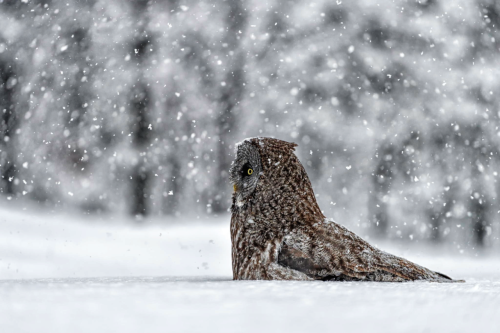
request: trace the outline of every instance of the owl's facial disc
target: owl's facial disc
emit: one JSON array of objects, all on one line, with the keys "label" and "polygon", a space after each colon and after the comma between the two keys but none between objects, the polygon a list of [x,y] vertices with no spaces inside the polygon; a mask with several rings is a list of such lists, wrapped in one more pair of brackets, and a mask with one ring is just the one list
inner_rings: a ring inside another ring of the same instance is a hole
[{"label": "owl's facial disc", "polygon": [[230,181],[237,196],[238,203],[242,201],[250,195],[255,189],[258,182],[259,176],[262,169],[258,149],[249,142],[245,141],[236,147],[236,157],[230,169]]}]

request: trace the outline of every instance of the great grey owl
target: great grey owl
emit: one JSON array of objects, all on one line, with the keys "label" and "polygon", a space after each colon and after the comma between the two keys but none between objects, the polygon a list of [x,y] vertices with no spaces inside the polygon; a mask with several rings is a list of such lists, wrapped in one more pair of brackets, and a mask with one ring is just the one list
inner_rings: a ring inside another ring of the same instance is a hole
[{"label": "great grey owl", "polygon": [[296,144],[270,138],[250,138],[237,145],[236,150],[236,157],[230,169],[230,180],[233,186],[231,228],[233,280],[325,280],[348,281],[376,281],[397,282],[419,280],[425,280],[441,282],[456,282],[447,276],[415,264],[407,260],[387,253],[377,249],[341,225],[325,218],[318,205],[310,182],[305,170],[294,153]]}]

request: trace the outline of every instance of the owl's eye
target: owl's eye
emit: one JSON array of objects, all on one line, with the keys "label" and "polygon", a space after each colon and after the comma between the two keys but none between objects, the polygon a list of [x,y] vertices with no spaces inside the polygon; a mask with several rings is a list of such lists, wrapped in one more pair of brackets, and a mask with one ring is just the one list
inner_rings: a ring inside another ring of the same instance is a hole
[{"label": "owl's eye", "polygon": [[252,175],[254,172],[254,171],[252,167],[249,163],[247,163],[242,167],[241,172],[240,170],[242,176],[244,177]]}]

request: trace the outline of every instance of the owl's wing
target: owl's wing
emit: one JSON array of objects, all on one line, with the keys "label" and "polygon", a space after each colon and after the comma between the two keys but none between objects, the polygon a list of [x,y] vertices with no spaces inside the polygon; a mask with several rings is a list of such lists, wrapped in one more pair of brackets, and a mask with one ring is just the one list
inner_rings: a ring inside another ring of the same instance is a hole
[{"label": "owl's wing", "polygon": [[292,231],[283,241],[278,258],[278,264],[304,273],[310,277],[321,280],[362,281],[389,281],[396,282],[420,280],[427,280],[439,282],[457,282],[443,274],[435,272],[404,259],[376,249],[355,234],[344,227],[334,222],[327,221],[314,224],[313,226]]}]

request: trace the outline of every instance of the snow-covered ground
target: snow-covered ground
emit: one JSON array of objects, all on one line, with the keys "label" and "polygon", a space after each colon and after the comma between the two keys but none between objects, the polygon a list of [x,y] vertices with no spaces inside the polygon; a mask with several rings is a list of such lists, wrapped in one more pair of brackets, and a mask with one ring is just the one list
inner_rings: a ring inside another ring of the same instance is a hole
[{"label": "snow-covered ground", "polygon": [[231,276],[230,257],[229,218],[225,216],[226,224],[221,219],[212,221],[167,220],[169,219],[138,222],[117,218],[103,221],[92,217],[83,218],[69,215],[31,214],[23,212],[7,211],[0,211],[0,279],[57,278],[78,277],[145,276],[184,275],[189,276],[214,275]]},{"label": "snow-covered ground", "polygon": [[0,332],[270,332],[306,332],[319,331],[362,332],[500,332],[500,257],[473,257],[432,253],[430,249],[408,248],[382,248],[454,277],[468,280],[461,284],[411,283],[397,284],[375,283],[295,282],[231,281],[229,219],[225,217],[215,221],[196,222],[181,220],[148,221],[141,226],[121,221],[103,221],[66,215],[22,212],[1,208],[0,213]]}]

